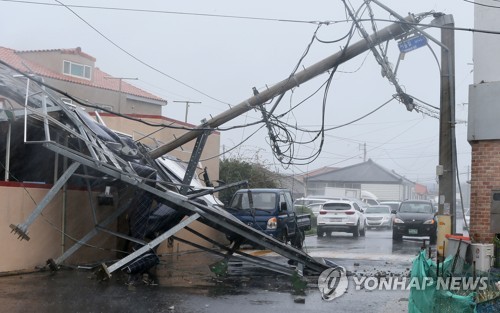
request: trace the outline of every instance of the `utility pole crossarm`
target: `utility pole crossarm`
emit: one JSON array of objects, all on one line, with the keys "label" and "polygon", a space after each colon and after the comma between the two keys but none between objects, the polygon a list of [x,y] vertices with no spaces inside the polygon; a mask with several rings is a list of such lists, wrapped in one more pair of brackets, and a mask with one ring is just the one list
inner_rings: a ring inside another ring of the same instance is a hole
[{"label": "utility pole crossarm", "polygon": [[[411,29],[411,25],[406,25],[399,22],[390,25],[369,36],[369,40],[361,40],[332,55],[293,75],[287,78],[267,89],[207,121],[196,129],[186,133],[172,141],[150,152],[151,158],[155,159],[198,137],[204,131],[200,128],[215,128],[260,105],[261,105],[279,95],[284,93],[317,76],[357,56],[371,48],[371,46],[396,38]],[[413,24],[417,22],[411,14],[404,20]]]}]

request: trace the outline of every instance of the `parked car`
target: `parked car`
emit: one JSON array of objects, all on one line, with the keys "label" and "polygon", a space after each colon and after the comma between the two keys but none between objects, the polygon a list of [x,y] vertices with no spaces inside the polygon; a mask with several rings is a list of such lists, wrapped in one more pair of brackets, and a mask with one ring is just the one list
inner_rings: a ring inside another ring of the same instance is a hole
[{"label": "parked car", "polygon": [[319,216],[321,209],[322,209],[323,203],[315,203],[307,206],[313,213],[316,217]]},{"label": "parked car", "polygon": [[324,203],[317,219],[317,236],[322,237],[325,233],[328,237],[332,231],[347,232],[352,233],[354,237],[365,236],[366,228],[366,219],[360,206],[355,202],[348,200],[332,200]]},{"label": "parked car", "polygon": [[307,198],[302,197],[295,200],[293,204],[295,208],[297,208],[303,206],[308,206],[314,204],[320,203],[321,204],[327,201],[328,201],[328,199],[318,198],[311,198],[307,197]]},{"label": "parked car", "polygon": [[370,192],[365,190],[361,190],[361,194],[360,199],[365,203],[371,206],[374,205],[378,205],[380,204],[377,198],[374,194]]},{"label": "parked car", "polygon": [[392,227],[393,219],[391,211],[391,207],[386,205],[374,205],[376,206],[371,206],[365,209],[364,213],[366,217],[366,225],[369,229],[370,227],[377,228],[386,228],[391,229]]},{"label": "parked car", "polygon": [[401,203],[397,211],[392,211],[396,214],[393,223],[393,234],[392,236],[394,241],[401,241],[403,236],[418,236],[416,237],[430,236],[430,244],[435,244],[437,237],[437,220],[434,207],[431,201],[419,200],[406,200]]},{"label": "parked car", "polygon": [[381,200],[380,205],[387,205],[391,207],[391,211],[394,210],[396,210],[397,211],[401,202],[402,201],[382,201]]},{"label": "parked car", "polygon": [[361,209],[362,213],[363,212],[367,209],[366,208],[370,206],[368,203],[366,203],[359,199],[355,198],[343,198],[340,200],[347,200],[353,202],[358,205]]},{"label": "parked car", "polygon": [[[242,189],[237,191],[233,196],[229,206],[224,208],[245,224],[254,228],[285,243],[289,242],[296,248],[302,248],[305,237],[304,232],[311,229],[311,218],[310,214],[297,214],[293,205],[291,191],[287,189],[283,189],[262,188],[260,189]],[[228,239],[232,241],[237,237],[229,234]]]}]

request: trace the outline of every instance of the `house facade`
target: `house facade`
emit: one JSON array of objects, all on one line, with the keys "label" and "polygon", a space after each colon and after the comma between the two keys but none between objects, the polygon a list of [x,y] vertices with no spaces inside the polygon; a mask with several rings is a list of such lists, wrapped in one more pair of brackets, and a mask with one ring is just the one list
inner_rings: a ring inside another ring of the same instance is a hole
[{"label": "house facade", "polygon": [[[63,157],[45,149],[41,144],[29,144],[43,138],[43,129],[35,119],[25,130],[23,97],[12,97],[6,87],[0,95],[0,199],[0,243],[6,256],[0,262],[0,272],[13,272],[33,269],[44,264],[47,259],[56,258],[73,246],[75,241],[95,226],[95,221],[104,218],[116,209],[119,201],[115,201],[113,205],[97,205],[101,190],[69,186],[61,189],[45,207],[42,214],[29,227],[29,241],[20,241],[9,226],[24,222],[48,193],[65,170]],[[169,142],[187,132],[181,127],[190,128],[195,126],[160,115],[163,107],[167,104],[166,100],[138,88],[122,79],[111,76],[95,66],[96,59],[78,48],[68,49],[21,51],[0,47],[0,59],[5,65],[0,64],[34,76],[45,84],[95,108],[83,106],[88,113],[115,131],[129,135],[135,140],[153,147]],[[97,236],[68,259],[68,263],[90,263],[115,257],[121,242],[115,237],[104,234]],[[208,138],[200,159],[210,159],[202,163],[207,169],[210,179],[214,181],[218,179],[219,167],[218,158],[210,158],[219,154],[220,134],[214,131]],[[168,154],[188,162],[195,144],[194,140]],[[195,222],[194,228],[212,237],[222,236],[219,232]],[[173,252],[174,246],[161,245],[159,252]],[[63,95],[60,100],[78,107],[82,106]],[[174,250],[179,251],[192,248],[176,242]],[[119,230],[119,222],[115,221],[108,226],[112,230]],[[173,125],[177,128],[156,127],[152,124]],[[18,89],[26,85],[26,79],[22,76]],[[96,216],[92,216],[91,205],[96,206]],[[180,237],[191,238],[189,234],[178,233]],[[193,237],[194,242],[207,244]]]},{"label": "house facade", "polygon": [[375,195],[379,201],[400,201],[408,199],[427,199],[427,193],[417,184],[392,171],[388,170],[369,159],[368,161],[343,168],[337,168],[314,175],[309,175],[305,177],[305,183],[308,197],[317,196],[327,197],[330,196],[340,196],[335,191],[342,190],[346,192],[343,196],[354,197],[360,194],[360,191],[366,191]]}]

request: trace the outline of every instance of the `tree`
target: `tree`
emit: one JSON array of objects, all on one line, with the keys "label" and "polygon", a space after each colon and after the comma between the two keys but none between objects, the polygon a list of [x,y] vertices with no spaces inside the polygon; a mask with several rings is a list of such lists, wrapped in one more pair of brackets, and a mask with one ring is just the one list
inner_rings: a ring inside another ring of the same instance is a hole
[{"label": "tree", "polygon": [[[265,168],[263,164],[249,162],[232,158],[227,159],[221,160],[219,170],[219,179],[227,183],[232,183],[245,180],[248,180],[248,188],[278,188],[277,175]],[[224,190],[219,193],[219,198],[223,203],[228,203],[235,191],[240,188],[235,187]]]}]

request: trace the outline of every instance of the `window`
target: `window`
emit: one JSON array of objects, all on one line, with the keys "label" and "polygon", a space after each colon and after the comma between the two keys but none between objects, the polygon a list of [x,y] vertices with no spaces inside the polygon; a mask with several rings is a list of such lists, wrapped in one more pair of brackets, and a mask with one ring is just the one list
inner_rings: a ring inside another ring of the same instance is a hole
[{"label": "window", "polygon": [[91,78],[91,67],[89,66],[71,62],[69,61],[64,61],[63,64],[63,73],[67,75],[83,78],[90,80]]}]

